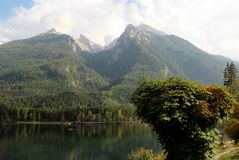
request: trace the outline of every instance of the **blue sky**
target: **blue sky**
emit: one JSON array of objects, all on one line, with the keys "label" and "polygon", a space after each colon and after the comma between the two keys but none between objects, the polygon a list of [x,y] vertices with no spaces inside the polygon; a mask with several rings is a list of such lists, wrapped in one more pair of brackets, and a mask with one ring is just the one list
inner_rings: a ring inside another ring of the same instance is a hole
[{"label": "blue sky", "polygon": [[5,20],[9,18],[13,13],[14,8],[16,8],[20,7],[20,6],[25,8],[29,8],[31,7],[33,3],[32,4],[32,0],[0,0],[0,20]]}]

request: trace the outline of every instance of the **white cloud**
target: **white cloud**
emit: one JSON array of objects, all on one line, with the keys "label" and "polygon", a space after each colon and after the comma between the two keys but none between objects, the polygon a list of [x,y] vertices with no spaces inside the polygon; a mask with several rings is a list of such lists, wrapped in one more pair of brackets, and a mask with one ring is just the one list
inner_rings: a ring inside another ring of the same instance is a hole
[{"label": "white cloud", "polygon": [[10,40],[29,37],[55,27],[58,31],[70,34],[77,37],[81,32],[91,39],[99,43],[103,44],[105,40],[111,38],[119,36],[123,31],[126,25],[130,23],[137,24],[144,23],[170,34],[175,34],[188,40],[202,49],[208,51],[213,54],[221,54],[239,60],[239,1],[235,0],[178,0],[104,0],[34,0],[33,6],[29,9],[20,7],[14,10],[14,15],[7,20],[0,23],[0,38],[4,37]]},{"label": "white cloud", "polygon": [[0,45],[8,41],[9,41],[9,39],[5,37],[4,38],[1,34],[0,36]]},{"label": "white cloud", "polygon": [[239,48],[239,39],[226,39],[222,41],[220,45],[221,45],[221,49],[222,48],[229,51],[230,50],[238,50]]}]

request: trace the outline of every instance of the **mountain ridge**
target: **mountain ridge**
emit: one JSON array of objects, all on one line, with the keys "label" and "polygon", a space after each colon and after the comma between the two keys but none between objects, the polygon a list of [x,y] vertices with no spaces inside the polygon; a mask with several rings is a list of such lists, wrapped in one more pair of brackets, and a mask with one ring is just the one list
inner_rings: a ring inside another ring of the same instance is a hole
[{"label": "mountain ridge", "polygon": [[[123,72],[118,75],[115,75],[117,69],[123,68],[121,66],[126,66],[131,63],[131,67],[137,64],[144,65],[149,65],[146,67],[150,68],[150,64],[152,69],[150,71],[155,70],[152,68],[161,68],[161,72],[154,71],[157,76],[167,73],[163,70],[168,70],[168,76],[179,75],[184,76],[188,78],[193,77],[193,79],[199,80],[201,83],[215,83],[222,84],[222,73],[220,73],[225,64],[221,62],[220,69],[214,68],[217,74],[218,74],[216,79],[221,78],[217,81],[214,81],[212,77],[211,79],[205,80],[201,77],[193,75],[193,71],[189,71],[187,65],[190,60],[195,61],[202,59],[203,56],[206,56],[205,61],[210,64],[208,58],[212,61],[221,61],[221,59],[225,59],[224,62],[232,60],[225,58],[218,58],[218,56],[208,54],[192,44],[188,41],[176,36],[166,34],[160,31],[145,28],[148,25],[144,25],[144,30],[140,27],[143,25],[136,26],[132,25],[128,25],[125,30],[121,35],[116,42],[114,47],[107,50],[102,51],[97,55],[93,55],[85,58],[89,60],[88,64],[100,73],[107,77],[114,76],[118,76],[119,79],[124,74]],[[120,56],[122,59],[122,56],[125,56],[123,60],[128,61],[131,59],[130,63],[116,65]],[[107,68],[112,69],[116,68],[110,73],[103,72],[101,68]],[[202,60],[198,65],[208,71],[204,66]],[[97,59],[102,62],[98,65],[94,65],[97,63]],[[133,69],[129,67],[125,73]],[[134,57],[130,57],[133,53]]]},{"label": "mountain ridge", "polygon": [[13,41],[0,46],[0,96],[5,96],[9,95],[15,97],[39,96],[49,94],[58,94],[62,92],[78,92],[86,94],[97,93],[106,95],[106,99],[112,99],[115,104],[121,104],[129,102],[130,95],[136,87],[139,80],[146,76],[153,78],[165,78],[173,76],[182,76],[187,78],[196,80],[201,83],[218,84],[223,84],[223,70],[226,62],[231,60],[222,56],[211,55],[205,52],[186,40],[174,35],[170,35],[146,25],[142,24],[137,26],[133,25],[128,25],[123,33],[108,47],[99,46],[83,35],[78,39],[74,39],[72,36],[57,32],[54,28],[48,31],[27,39]]}]

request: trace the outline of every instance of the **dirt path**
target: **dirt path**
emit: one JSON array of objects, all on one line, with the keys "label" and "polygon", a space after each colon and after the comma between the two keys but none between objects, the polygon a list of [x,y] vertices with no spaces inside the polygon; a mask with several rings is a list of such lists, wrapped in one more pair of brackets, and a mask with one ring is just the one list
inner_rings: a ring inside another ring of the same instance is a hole
[{"label": "dirt path", "polygon": [[230,141],[231,142],[227,142],[226,145],[225,149],[221,152],[215,155],[215,158],[214,156],[213,160],[217,160],[224,155],[235,151],[235,150],[239,150],[239,146],[235,145]]}]

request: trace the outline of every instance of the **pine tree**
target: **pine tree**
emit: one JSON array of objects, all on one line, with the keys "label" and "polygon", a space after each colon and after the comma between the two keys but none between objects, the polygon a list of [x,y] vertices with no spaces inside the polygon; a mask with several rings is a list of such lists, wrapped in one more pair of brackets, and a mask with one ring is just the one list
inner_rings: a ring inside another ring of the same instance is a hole
[{"label": "pine tree", "polygon": [[238,73],[236,66],[232,61],[230,65],[229,65],[228,61],[227,64],[224,70],[224,86],[229,87],[233,86],[236,82],[237,80],[237,71]]},{"label": "pine tree", "polygon": [[229,72],[229,64],[227,61],[227,64],[224,70],[224,86],[228,86]]},{"label": "pine tree", "polygon": [[232,62],[229,67],[229,74],[228,85],[231,86],[235,84],[237,77],[237,69],[234,63]]}]

